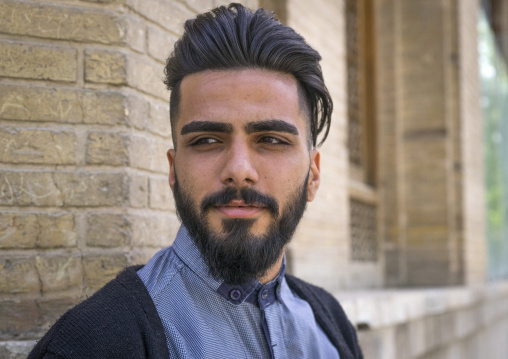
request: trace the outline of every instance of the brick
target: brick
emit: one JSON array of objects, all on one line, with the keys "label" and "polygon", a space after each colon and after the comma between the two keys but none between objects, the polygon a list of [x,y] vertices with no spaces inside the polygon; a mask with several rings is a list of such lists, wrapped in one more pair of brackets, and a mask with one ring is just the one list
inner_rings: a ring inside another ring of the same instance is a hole
[{"label": "brick", "polygon": [[10,205],[25,206],[29,205],[40,206],[61,206],[63,202],[62,194],[56,186],[52,173],[46,172],[24,171],[9,171],[5,170],[0,172],[0,205]]},{"label": "brick", "polygon": [[185,0],[186,4],[197,12],[201,12],[209,10],[213,8],[214,6],[214,0]]},{"label": "brick", "polygon": [[71,247],[75,247],[77,243],[77,235],[75,225],[74,215],[69,213],[62,213],[64,214],[48,215],[38,215],[37,218],[40,230],[40,233],[38,239],[38,246],[44,248]]},{"label": "brick", "polygon": [[163,173],[168,173],[169,169],[169,166],[167,162],[166,154],[168,147],[167,143],[156,138],[139,136],[132,136],[130,141],[129,150],[129,162],[132,167],[142,169]]},{"label": "brick", "polygon": [[36,301],[40,314],[40,323],[38,327],[43,334],[58,320],[60,316],[80,302],[80,298],[78,293],[63,294],[46,295],[36,299]]},{"label": "brick", "polygon": [[95,173],[55,172],[3,171],[0,175],[0,205],[10,205],[63,206],[110,206],[121,205],[128,199],[128,192],[127,181],[123,173]]},{"label": "brick", "polygon": [[120,166],[128,163],[128,152],[127,148],[128,144],[128,140],[126,136],[117,132],[104,132],[92,132],[88,134],[85,159],[87,164],[103,164],[115,166]]},{"label": "brick", "polygon": [[[77,51],[68,47],[39,45],[24,43],[18,43],[7,41],[0,41],[0,57],[2,60],[0,63],[0,76],[19,78],[73,82],[77,80]],[[3,7],[0,3],[0,9]]]},{"label": "brick", "polygon": [[110,4],[114,3],[119,0],[81,0],[79,1],[88,2],[95,3],[106,4]]},{"label": "brick", "polygon": [[186,20],[195,16],[195,14],[187,9],[183,5],[173,1],[159,0],[153,0],[150,2],[150,6],[146,6],[145,0],[125,0],[126,4],[137,12],[158,24],[159,25],[179,35],[183,34],[183,25]]},{"label": "brick", "polygon": [[4,259],[6,258],[0,258],[0,293],[20,294],[21,293],[38,293],[40,290],[40,286],[38,274],[35,266],[35,262],[33,258],[28,259],[16,258]]},{"label": "brick", "polygon": [[129,119],[129,124],[135,128],[141,130],[147,129],[149,121],[149,105],[148,101],[144,98],[139,96],[129,96],[127,100],[128,106],[126,110],[126,113]]},{"label": "brick", "polygon": [[[237,1],[237,2],[242,4],[247,7],[251,9],[256,9],[259,7],[258,2],[258,0],[239,0],[241,1]],[[227,6],[230,2],[227,0],[214,0],[213,2],[215,7],[222,5],[226,5]]]},{"label": "brick", "polygon": [[19,359],[23,359],[27,358],[30,352],[35,345],[37,341],[29,340],[28,341],[24,341],[8,342],[0,343],[0,358]]},{"label": "brick", "polygon": [[46,257],[42,256],[36,256],[36,267],[39,273],[41,280],[43,293],[79,287],[82,283],[82,274],[81,257],[69,257],[65,256]]},{"label": "brick", "polygon": [[151,132],[170,139],[171,133],[171,125],[169,117],[169,106],[167,102],[162,104],[160,103],[150,103],[150,125],[148,129]]},{"label": "brick", "polygon": [[170,187],[167,178],[150,178],[149,182],[150,194],[150,208],[157,209],[166,210],[170,210],[175,211],[174,201]]},{"label": "brick", "polygon": [[148,207],[148,180],[147,176],[143,175],[132,174],[129,178],[129,197],[130,205],[135,208],[143,208]]},{"label": "brick", "polygon": [[124,254],[115,254],[113,255],[106,255],[90,256],[83,258],[83,265],[85,273],[86,283],[87,287],[95,290],[103,287],[106,283],[115,278],[118,273],[127,266],[127,260]]},{"label": "brick", "polygon": [[83,99],[84,111],[83,122],[87,124],[121,125],[128,124],[128,111],[125,109],[128,108],[128,98],[119,92],[107,91],[102,92],[86,91]]},{"label": "brick", "polygon": [[163,65],[132,54],[128,55],[124,53],[111,51],[99,50],[87,50],[85,53],[85,81],[96,83],[104,83],[116,85],[123,85],[127,84],[132,87],[166,100],[169,100],[169,93],[166,89],[163,83]]},{"label": "brick", "polygon": [[163,62],[165,62],[173,50],[174,45],[177,39],[175,36],[166,31],[154,26],[148,26],[147,31],[147,48],[148,54],[157,60]]},{"label": "brick", "polygon": [[92,50],[87,50],[85,53],[85,82],[101,83],[105,83],[117,85],[121,85],[126,84],[126,55],[123,53],[110,51]]},{"label": "brick", "polygon": [[40,247],[44,248],[59,247],[72,247],[76,245],[76,234],[74,228],[74,218],[72,214],[49,215],[37,213],[2,213],[0,216],[0,248],[33,248]]},{"label": "brick", "polygon": [[0,301],[0,319],[0,340],[12,340],[13,338],[22,339],[27,338],[32,339],[41,336],[40,326],[42,322],[41,315],[35,300],[27,298],[18,298],[14,299],[4,299]]},{"label": "brick", "polygon": [[68,173],[58,172],[54,174],[56,186],[61,190],[61,197],[65,206],[91,207],[96,206],[114,206],[123,205],[128,196],[128,190],[125,182],[124,174],[120,173]]},{"label": "brick", "polygon": [[33,36],[53,39],[72,40],[82,42],[93,42],[105,44],[118,44],[126,42],[126,38],[128,23],[125,18],[115,13],[103,9],[95,10],[87,8],[42,4],[5,0],[0,5],[0,17],[2,21],[0,25],[0,32],[8,34]]},{"label": "brick", "polygon": [[76,137],[73,132],[40,130],[26,130],[11,128],[0,128],[0,161],[4,163],[19,163],[42,164],[76,164]]},{"label": "brick", "polygon": [[36,245],[36,241],[39,234],[39,227],[37,221],[37,217],[35,214],[15,213],[0,213],[0,248],[34,248]]},{"label": "brick", "polygon": [[123,94],[114,91],[82,90],[38,86],[12,85],[0,84],[0,119],[9,120],[45,122],[98,124],[111,125],[127,125],[127,114],[126,108],[130,102]]},{"label": "brick", "polygon": [[88,216],[87,221],[87,228],[86,243],[88,246],[99,247],[116,247],[128,245],[130,244],[132,234],[130,221],[125,215],[119,214],[113,214],[102,213],[98,214],[93,214]]},{"label": "brick", "polygon": [[135,246],[144,247],[162,248],[171,245],[179,228],[179,221],[175,214],[163,213],[165,214],[155,214],[155,213],[149,216],[143,216],[139,215],[131,217],[132,228],[133,232],[131,245]]},{"label": "brick", "polygon": [[129,86],[159,98],[169,103],[169,92],[163,82],[164,75],[163,71],[163,67],[161,64],[151,61],[147,61],[148,59],[136,56],[130,56],[128,59],[127,74],[127,82]]}]

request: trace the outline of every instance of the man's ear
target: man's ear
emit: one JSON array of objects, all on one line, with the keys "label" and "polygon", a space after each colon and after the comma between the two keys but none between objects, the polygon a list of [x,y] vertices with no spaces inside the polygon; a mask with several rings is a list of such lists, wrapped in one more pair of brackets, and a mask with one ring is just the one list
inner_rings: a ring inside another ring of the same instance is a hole
[{"label": "man's ear", "polygon": [[320,184],[320,154],[317,149],[313,149],[310,153],[310,168],[307,186],[308,197],[307,199],[310,203],[314,199]]},{"label": "man's ear", "polygon": [[172,191],[174,190],[175,176],[175,155],[176,153],[174,149],[169,149],[167,152],[167,156],[169,164],[169,184]]}]

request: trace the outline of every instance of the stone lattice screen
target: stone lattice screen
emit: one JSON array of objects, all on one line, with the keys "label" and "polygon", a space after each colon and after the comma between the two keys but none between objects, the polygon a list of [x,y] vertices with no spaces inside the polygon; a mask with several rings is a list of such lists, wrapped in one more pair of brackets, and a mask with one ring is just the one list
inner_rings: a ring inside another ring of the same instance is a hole
[{"label": "stone lattice screen", "polygon": [[[155,251],[171,243],[179,226],[167,181],[166,150],[172,146],[168,113],[168,94],[162,82],[164,62],[181,30],[184,20],[217,5],[220,1],[122,0],[75,0],[31,1],[3,0],[0,5],[0,357],[7,356],[26,340],[26,348],[32,345],[64,311],[105,284],[127,265],[145,262]],[[256,7],[258,1],[246,1],[247,5]]]}]

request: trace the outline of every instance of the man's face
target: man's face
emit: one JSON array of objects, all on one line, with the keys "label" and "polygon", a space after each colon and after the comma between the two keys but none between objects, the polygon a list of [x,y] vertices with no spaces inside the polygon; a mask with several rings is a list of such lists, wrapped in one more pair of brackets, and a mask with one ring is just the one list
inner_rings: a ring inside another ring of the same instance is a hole
[{"label": "man's face", "polygon": [[[174,193],[178,211],[184,223],[202,251],[206,260],[213,266],[218,261],[217,267],[234,267],[234,273],[242,270],[241,261],[257,262],[245,264],[245,274],[223,279],[238,281],[262,275],[281,258],[284,246],[289,240],[304,210],[306,202],[313,199],[319,184],[319,152],[308,148],[308,126],[307,113],[301,108],[296,79],[292,75],[259,69],[227,71],[208,71],[186,76],[181,83],[179,111],[176,127],[177,151],[168,151],[170,166],[169,182]],[[223,272],[212,274],[225,276]]]}]

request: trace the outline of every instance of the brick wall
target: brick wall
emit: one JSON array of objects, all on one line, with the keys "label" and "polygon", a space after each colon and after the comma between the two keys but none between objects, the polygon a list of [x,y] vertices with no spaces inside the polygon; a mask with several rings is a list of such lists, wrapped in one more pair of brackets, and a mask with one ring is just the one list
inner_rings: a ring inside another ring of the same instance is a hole
[{"label": "brick wall", "polygon": [[485,279],[485,249],[482,150],[482,121],[479,104],[476,24],[479,7],[477,0],[466,1],[438,0],[425,2],[383,0],[376,3],[377,50],[380,57],[376,58],[379,107],[379,152],[381,215],[384,230],[381,234],[385,257],[385,280],[388,285],[407,286],[448,285],[478,282]]},{"label": "brick wall", "polygon": [[[290,246],[290,250],[295,263],[293,267],[295,274],[307,280],[330,289],[335,289],[346,286],[348,278],[345,268],[349,253],[347,224],[348,214],[346,206],[348,200],[346,191],[347,179],[347,152],[345,148],[346,104],[345,100],[346,85],[345,78],[344,15],[342,2],[319,1],[287,0],[287,25],[292,27],[305,38],[307,42],[319,52],[323,58],[321,64],[327,85],[334,101],[334,110],[331,129],[327,140],[321,149],[321,184],[316,200],[309,204],[307,211]],[[330,46],[329,40],[333,42],[337,46]],[[330,35],[325,37],[325,33]]]},{"label": "brick wall", "polygon": [[[170,244],[179,226],[167,180],[166,150],[172,146],[168,114],[168,94],[162,82],[164,61],[181,32],[184,20],[226,1],[186,1],[152,0],[148,3],[141,0],[68,0],[40,1],[5,0],[0,3],[0,207],[0,357],[21,357],[62,313],[114,277],[126,265],[145,262],[160,248]],[[246,0],[247,5],[256,7],[257,0]]]}]

